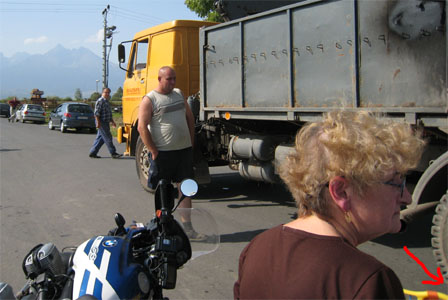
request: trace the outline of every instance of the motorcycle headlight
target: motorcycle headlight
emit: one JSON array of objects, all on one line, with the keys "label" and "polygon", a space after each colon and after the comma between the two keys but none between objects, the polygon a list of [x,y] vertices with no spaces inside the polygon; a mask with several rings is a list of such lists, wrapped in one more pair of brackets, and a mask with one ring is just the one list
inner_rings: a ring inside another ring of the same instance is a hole
[{"label": "motorcycle headlight", "polygon": [[145,294],[149,293],[150,289],[150,282],[148,277],[144,272],[140,272],[138,275],[138,285],[143,294]]},{"label": "motorcycle headlight", "polygon": [[28,278],[34,279],[39,275],[45,272],[49,272],[53,275],[58,275],[64,273],[64,267],[61,256],[56,246],[52,243],[43,244],[38,245],[31,250],[25,257],[23,264],[23,270],[25,274]]}]

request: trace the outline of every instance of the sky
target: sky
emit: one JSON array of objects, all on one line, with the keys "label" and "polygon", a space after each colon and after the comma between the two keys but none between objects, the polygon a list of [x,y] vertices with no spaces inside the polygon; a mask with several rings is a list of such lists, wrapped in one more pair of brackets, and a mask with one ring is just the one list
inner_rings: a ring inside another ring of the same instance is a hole
[{"label": "sky", "polygon": [[110,61],[117,63],[117,45],[122,41],[130,40],[136,32],[165,22],[178,19],[189,20],[200,20],[198,16],[187,8],[183,0],[112,0],[106,1],[97,0],[0,0],[0,53],[9,58],[19,52],[25,52],[31,54],[44,54],[59,44],[68,49],[88,48],[102,58],[104,17],[102,13],[109,4],[110,8],[107,13],[107,27],[117,26],[112,39],[112,44],[110,56]]}]

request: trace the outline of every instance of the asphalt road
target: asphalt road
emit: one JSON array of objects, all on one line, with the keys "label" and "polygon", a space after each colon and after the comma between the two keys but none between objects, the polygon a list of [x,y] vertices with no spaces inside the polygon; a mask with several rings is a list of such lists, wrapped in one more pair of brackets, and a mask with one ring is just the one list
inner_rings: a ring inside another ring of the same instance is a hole
[{"label": "asphalt road", "polygon": [[[137,179],[134,158],[111,159],[105,146],[100,151],[101,159],[88,158],[89,149],[95,136],[87,133],[49,131],[46,125],[10,123],[4,118],[0,118],[0,270],[0,280],[11,284],[16,292],[25,282],[21,266],[23,258],[31,248],[40,243],[53,242],[60,250],[67,246],[76,246],[95,235],[104,234],[115,225],[113,217],[115,212],[120,212],[128,222],[134,220],[145,223],[153,217],[153,197],[141,188]],[[226,167],[212,168],[212,183],[202,186],[194,200],[193,207],[204,208],[214,216],[221,235],[221,244],[216,251],[192,261],[179,271],[176,289],[164,293],[172,299],[229,299],[233,297],[233,284],[238,274],[238,256],[246,244],[257,234],[278,224],[289,222],[295,215],[295,206],[289,195],[282,187],[245,181]],[[371,254],[394,269],[400,278],[405,288],[416,290],[431,289],[448,293],[448,285],[430,286],[421,284],[421,280],[429,280],[423,269],[402,250],[405,245],[434,273],[436,269],[430,246],[430,228],[431,215],[410,226],[407,234],[386,236],[359,246],[362,250]],[[125,146],[117,145],[118,152],[123,152]]]}]

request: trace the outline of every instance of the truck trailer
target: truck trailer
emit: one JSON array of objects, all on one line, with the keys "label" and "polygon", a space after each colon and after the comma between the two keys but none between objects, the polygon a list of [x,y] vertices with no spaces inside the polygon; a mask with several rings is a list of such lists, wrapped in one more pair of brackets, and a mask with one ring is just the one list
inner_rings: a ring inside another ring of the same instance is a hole
[{"label": "truck trailer", "polygon": [[[149,169],[148,151],[138,136],[138,108],[142,97],[157,86],[157,72],[161,66],[171,66],[176,70],[178,86],[186,96],[196,119],[195,164],[195,177],[201,184],[210,181],[208,166],[227,164],[248,179],[274,183],[279,182],[276,168],[291,150],[296,133],[307,122],[319,120],[323,113],[333,110],[368,110],[398,122],[406,122],[423,131],[428,144],[420,164],[409,177],[409,189],[412,193],[412,203],[403,213],[403,219],[410,219],[421,211],[433,210],[432,243],[437,264],[441,267],[444,276],[448,281],[448,153],[447,149],[448,115],[446,1],[388,0],[305,0],[233,20],[230,16],[240,13],[226,13],[228,21],[220,24],[197,21],[173,21],[136,33],[133,39],[119,45],[120,66],[126,62],[125,43],[131,43],[129,58],[125,66],[126,76],[123,88],[123,126],[119,128],[117,138],[120,143],[126,143],[126,154],[136,157],[137,173],[143,188],[147,189],[146,183]],[[220,0],[218,4],[225,15],[226,1]]]}]

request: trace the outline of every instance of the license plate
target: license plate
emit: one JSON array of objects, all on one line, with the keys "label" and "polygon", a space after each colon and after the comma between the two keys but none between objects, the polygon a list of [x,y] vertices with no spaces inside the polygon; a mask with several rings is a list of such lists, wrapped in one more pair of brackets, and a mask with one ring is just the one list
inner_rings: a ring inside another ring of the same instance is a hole
[{"label": "license plate", "polygon": [[84,116],[79,116],[78,119],[82,120],[86,120],[89,118]]}]

